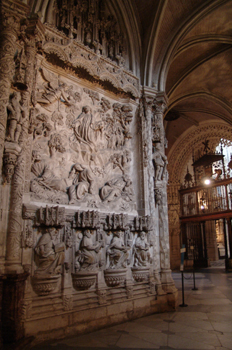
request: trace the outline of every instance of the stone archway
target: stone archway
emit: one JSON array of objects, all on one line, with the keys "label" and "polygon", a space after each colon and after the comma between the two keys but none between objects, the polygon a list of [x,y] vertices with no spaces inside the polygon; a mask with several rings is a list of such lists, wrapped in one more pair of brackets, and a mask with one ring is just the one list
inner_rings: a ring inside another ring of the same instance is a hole
[{"label": "stone archway", "polygon": [[180,208],[179,194],[178,191],[186,173],[188,165],[190,173],[193,171],[190,169],[192,162],[192,153],[194,148],[195,153],[202,148],[202,142],[207,139],[212,147],[210,148],[215,148],[219,143],[221,138],[232,141],[232,128],[226,124],[221,122],[213,122],[209,123],[203,123],[198,127],[192,127],[188,132],[184,133],[181,139],[177,141],[169,152],[168,161],[169,180],[168,193],[168,207],[169,223],[170,245],[170,253],[171,267],[172,269],[179,268],[180,262],[180,226],[179,222]]}]

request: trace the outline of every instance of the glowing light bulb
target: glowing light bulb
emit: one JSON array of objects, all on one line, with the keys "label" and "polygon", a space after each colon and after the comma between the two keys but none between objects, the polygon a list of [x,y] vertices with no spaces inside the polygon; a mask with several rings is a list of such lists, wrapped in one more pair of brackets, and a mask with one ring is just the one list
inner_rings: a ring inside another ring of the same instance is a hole
[{"label": "glowing light bulb", "polygon": [[209,185],[210,184],[210,180],[208,179],[207,179],[204,181],[205,185]]}]

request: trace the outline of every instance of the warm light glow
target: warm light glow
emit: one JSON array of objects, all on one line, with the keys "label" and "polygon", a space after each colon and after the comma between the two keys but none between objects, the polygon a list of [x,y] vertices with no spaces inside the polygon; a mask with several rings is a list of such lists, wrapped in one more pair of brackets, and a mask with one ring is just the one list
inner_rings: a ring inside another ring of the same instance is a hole
[{"label": "warm light glow", "polygon": [[204,181],[205,185],[209,185],[211,183],[209,179],[207,179]]}]

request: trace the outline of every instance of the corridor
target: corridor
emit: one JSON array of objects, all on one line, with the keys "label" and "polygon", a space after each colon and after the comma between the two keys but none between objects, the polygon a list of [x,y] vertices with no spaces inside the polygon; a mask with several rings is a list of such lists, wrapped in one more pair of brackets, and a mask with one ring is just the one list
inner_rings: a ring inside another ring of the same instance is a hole
[{"label": "corridor", "polygon": [[[152,349],[169,350],[174,349],[197,350],[227,350],[232,349],[232,273],[226,273],[224,267],[224,262],[220,260],[209,268],[201,270],[196,273],[196,286],[199,290],[193,291],[193,281],[191,272],[184,272],[185,294],[185,303],[189,306],[185,307],[178,307],[177,312],[159,314],[155,314],[122,324],[88,334],[65,339],[47,342],[33,347],[34,350],[70,350],[74,349],[83,350],[122,349],[132,349],[137,350]],[[181,274],[178,272],[173,272],[173,276],[176,286],[179,290],[179,304],[182,304],[181,281]]]}]

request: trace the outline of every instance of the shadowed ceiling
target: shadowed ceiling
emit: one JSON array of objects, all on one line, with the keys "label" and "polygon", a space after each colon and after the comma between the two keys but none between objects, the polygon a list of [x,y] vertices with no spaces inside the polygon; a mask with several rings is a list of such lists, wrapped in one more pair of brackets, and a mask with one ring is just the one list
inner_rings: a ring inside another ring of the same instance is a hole
[{"label": "shadowed ceiling", "polygon": [[[150,56],[146,62],[152,62],[152,71],[145,68],[144,84],[156,86],[158,90],[165,91],[169,103],[165,119],[166,135],[168,142],[167,154],[174,144],[187,129],[206,121],[224,120],[228,125],[232,125],[232,90],[231,86],[232,74],[232,1],[173,0],[161,1],[144,1],[134,0],[133,2],[140,19],[143,42],[153,45],[152,50],[146,52]],[[155,29],[152,33],[152,24]]]}]

